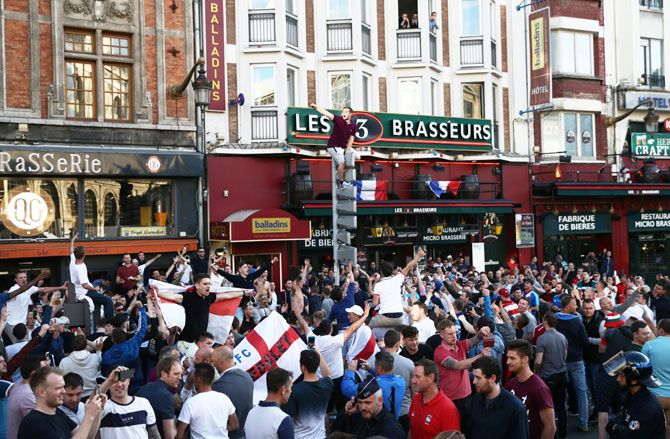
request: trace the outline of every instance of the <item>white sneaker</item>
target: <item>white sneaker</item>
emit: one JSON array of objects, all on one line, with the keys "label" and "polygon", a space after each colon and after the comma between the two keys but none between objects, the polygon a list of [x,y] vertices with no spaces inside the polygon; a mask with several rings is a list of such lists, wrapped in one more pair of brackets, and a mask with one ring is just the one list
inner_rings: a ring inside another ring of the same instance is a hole
[{"label": "white sneaker", "polygon": [[353,184],[349,182],[345,181],[343,181],[341,185],[341,188],[348,188],[353,187]]}]

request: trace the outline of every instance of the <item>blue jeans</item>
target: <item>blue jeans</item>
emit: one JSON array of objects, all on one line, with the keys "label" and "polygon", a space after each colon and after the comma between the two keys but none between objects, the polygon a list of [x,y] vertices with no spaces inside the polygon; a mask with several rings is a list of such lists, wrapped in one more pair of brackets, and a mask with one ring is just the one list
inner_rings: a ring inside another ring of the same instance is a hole
[{"label": "blue jeans", "polygon": [[105,318],[110,318],[114,317],[114,312],[113,303],[111,298],[100,293],[88,290],[86,294],[92,300],[95,305],[102,305]]},{"label": "blue jeans", "polygon": [[572,362],[566,363],[568,374],[577,395],[577,400],[579,415],[579,420],[580,426],[584,426],[588,425],[588,419],[589,415],[588,410],[588,397],[584,361],[578,361],[576,362]]},{"label": "blue jeans", "polygon": [[595,406],[595,386],[596,380],[599,374],[599,370],[601,366],[601,363],[595,363],[586,361],[585,363],[584,361],[586,373],[586,379],[591,398]]}]

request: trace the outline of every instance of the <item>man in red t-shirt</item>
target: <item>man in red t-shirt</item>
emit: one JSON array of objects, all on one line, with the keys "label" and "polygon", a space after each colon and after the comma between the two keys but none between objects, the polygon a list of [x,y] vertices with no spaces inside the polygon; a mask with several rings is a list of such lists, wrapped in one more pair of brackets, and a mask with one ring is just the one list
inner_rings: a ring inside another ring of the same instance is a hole
[{"label": "man in red t-shirt", "polygon": [[140,275],[138,267],[132,263],[130,254],[125,254],[123,257],[123,262],[116,272],[116,283],[121,289],[122,293],[127,293],[129,289],[133,289],[136,287],[138,278]]},{"label": "man in red t-shirt", "polygon": [[556,432],[552,395],[549,389],[542,379],[533,373],[529,365],[532,354],[532,345],[526,340],[521,339],[512,341],[507,346],[507,365],[510,371],[517,375],[504,386],[513,394],[520,399],[526,408],[529,422],[529,439],[553,439]]},{"label": "man in red t-shirt", "polygon": [[439,375],[438,368],[435,362],[427,359],[423,359],[416,362],[412,378],[412,386],[417,392],[413,397],[409,412],[411,439],[431,439],[444,431],[460,431],[460,416],[458,410],[452,401],[438,389]]},{"label": "man in red t-shirt", "polygon": [[356,123],[352,121],[352,117],[353,111],[351,107],[345,106],[342,110],[341,115],[335,115],[313,103],[309,106],[333,122],[333,128],[327,143],[327,151],[334,161],[337,167],[338,178],[343,187],[350,187],[351,183],[344,181],[345,170],[344,155],[351,150],[357,129]]}]

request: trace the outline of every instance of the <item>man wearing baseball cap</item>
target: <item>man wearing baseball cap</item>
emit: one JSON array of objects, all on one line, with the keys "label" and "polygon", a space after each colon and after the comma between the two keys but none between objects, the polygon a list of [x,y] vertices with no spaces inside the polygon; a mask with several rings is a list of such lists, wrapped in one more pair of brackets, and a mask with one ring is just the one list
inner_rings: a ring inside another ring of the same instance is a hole
[{"label": "man wearing baseball cap", "polygon": [[[364,324],[357,329],[351,337],[345,356],[346,363],[348,363],[355,359],[367,360],[375,354],[379,349],[376,344],[372,331],[368,326]],[[352,324],[364,318],[364,311],[359,305],[354,305],[344,310],[347,312],[349,323]]]}]

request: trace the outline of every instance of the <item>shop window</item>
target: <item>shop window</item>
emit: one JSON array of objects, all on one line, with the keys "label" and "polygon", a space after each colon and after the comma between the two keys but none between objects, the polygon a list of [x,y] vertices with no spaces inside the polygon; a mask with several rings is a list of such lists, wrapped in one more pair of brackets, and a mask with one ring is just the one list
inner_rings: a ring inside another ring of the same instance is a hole
[{"label": "shop window", "polygon": [[401,78],[398,83],[399,93],[399,111],[408,114],[422,114],[422,103],[421,82],[421,78]]},{"label": "shop window", "polygon": [[594,119],[594,115],[590,113],[581,113],[565,112],[563,113],[552,113],[543,117],[541,122],[542,142],[543,153],[560,153],[564,150],[566,155],[583,158],[595,158]]},{"label": "shop window", "polygon": [[275,65],[257,65],[252,67],[252,74],[253,86],[252,86],[254,102],[254,106],[272,106],[276,105],[276,98]]},{"label": "shop window", "polygon": [[[64,31],[65,72],[66,80],[66,117],[71,119],[94,120],[98,118],[97,96],[102,97],[102,118],[109,121],[132,121],[132,41],[131,36],[101,33],[102,44],[96,45],[96,36],[92,31],[75,29]],[[97,78],[95,73],[99,65],[102,70],[102,78]]]},{"label": "shop window", "polygon": [[84,237],[89,238],[97,237],[97,203],[95,194],[90,190],[86,190],[84,197]]},{"label": "shop window", "polygon": [[482,35],[481,26],[481,0],[462,0],[461,4],[462,22],[462,36],[478,36]]},{"label": "shop window", "polygon": [[480,83],[472,83],[470,84],[463,84],[463,116],[466,118],[477,118],[479,119],[484,118],[484,84]]},{"label": "shop window", "polygon": [[594,76],[593,35],[589,33],[566,31],[561,30],[551,32],[551,52],[552,58],[551,63],[553,72],[559,74],[568,74],[588,76]]},{"label": "shop window", "polygon": [[340,110],[347,106],[351,106],[351,97],[352,93],[351,86],[351,72],[331,72],[330,74],[331,108],[338,110]]}]

